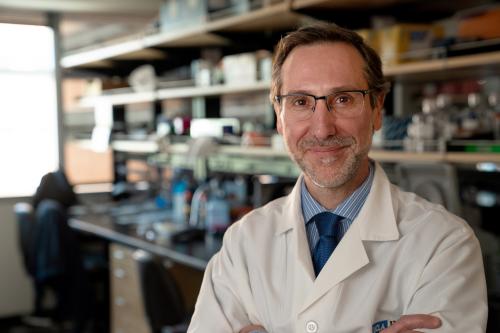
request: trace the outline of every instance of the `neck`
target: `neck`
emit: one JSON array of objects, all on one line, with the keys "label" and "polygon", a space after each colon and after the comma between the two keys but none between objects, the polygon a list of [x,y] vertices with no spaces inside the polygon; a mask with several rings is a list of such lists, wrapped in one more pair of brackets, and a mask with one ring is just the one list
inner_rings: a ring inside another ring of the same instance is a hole
[{"label": "neck", "polygon": [[369,174],[369,162],[367,158],[366,162],[361,165],[354,177],[345,183],[335,187],[321,187],[317,185],[306,175],[304,175],[304,179],[307,189],[313,198],[317,201],[324,207],[329,210],[333,210],[334,209],[347,198],[365,181]]}]

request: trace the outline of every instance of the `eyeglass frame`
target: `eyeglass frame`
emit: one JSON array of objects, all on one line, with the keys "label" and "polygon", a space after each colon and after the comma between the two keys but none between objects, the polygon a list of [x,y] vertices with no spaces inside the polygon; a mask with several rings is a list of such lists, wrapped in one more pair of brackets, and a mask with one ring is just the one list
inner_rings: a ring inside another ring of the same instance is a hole
[{"label": "eyeglass frame", "polygon": [[313,97],[315,101],[313,106],[311,110],[314,114],[316,107],[318,100],[325,100],[325,104],[329,112],[333,112],[326,101],[327,101],[327,97],[333,95],[341,93],[361,93],[363,96],[363,107],[364,105],[364,98],[376,89],[354,89],[352,90],[342,90],[333,92],[333,93],[321,96],[317,96],[312,94],[304,93],[294,93],[274,96],[274,100],[281,105],[282,98],[296,96],[296,97],[305,96]]}]

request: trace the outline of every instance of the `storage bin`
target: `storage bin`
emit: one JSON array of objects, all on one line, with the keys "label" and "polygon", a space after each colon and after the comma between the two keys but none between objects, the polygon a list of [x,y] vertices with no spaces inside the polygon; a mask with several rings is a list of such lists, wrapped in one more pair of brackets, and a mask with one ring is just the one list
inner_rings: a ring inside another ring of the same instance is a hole
[{"label": "storage bin", "polygon": [[[188,28],[194,24],[201,24],[205,23],[211,19],[243,13],[249,11],[256,1],[248,0],[164,0],[160,8],[160,27],[161,31],[170,31],[176,29]],[[257,0],[258,6],[263,0]]]}]

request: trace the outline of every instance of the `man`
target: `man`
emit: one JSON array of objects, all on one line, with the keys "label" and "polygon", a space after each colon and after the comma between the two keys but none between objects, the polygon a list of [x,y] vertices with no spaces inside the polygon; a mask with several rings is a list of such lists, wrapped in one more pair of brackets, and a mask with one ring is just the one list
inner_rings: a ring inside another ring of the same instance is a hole
[{"label": "man", "polygon": [[273,66],[271,96],[277,118],[277,130],[284,138],[288,152],[303,172],[290,195],[276,200],[248,214],[226,232],[222,249],[208,264],[189,332],[271,332],[275,333],[306,332],[416,332],[426,328],[436,332],[485,332],[487,313],[486,289],[479,244],[467,224],[441,207],[391,185],[380,166],[368,158],[373,133],[381,127],[383,102],[387,90],[378,56],[352,31],[330,24],[317,24],[291,33],[282,39],[278,45]]}]

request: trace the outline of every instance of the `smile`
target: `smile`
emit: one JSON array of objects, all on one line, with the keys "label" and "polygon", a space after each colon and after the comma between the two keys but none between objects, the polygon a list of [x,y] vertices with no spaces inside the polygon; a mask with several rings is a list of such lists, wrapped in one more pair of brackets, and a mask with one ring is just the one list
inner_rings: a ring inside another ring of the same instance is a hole
[{"label": "smile", "polygon": [[331,146],[329,147],[312,147],[307,150],[309,150],[315,153],[323,153],[336,152],[348,147],[349,146]]}]

